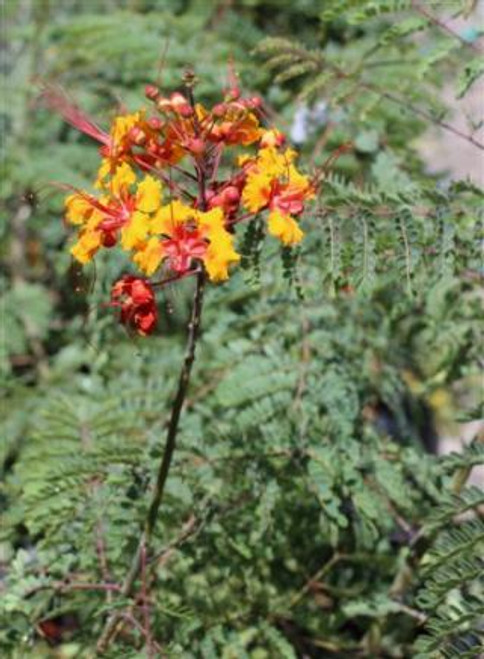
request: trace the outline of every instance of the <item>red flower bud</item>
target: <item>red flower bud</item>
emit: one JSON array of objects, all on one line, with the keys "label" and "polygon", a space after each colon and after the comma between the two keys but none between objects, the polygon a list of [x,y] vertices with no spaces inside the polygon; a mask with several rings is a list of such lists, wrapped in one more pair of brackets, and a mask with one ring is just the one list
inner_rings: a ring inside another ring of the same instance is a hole
[{"label": "red flower bud", "polygon": [[163,97],[159,97],[156,102],[157,109],[161,112],[164,113],[168,112],[172,110],[172,106],[171,101]]},{"label": "red flower bud", "polygon": [[129,138],[131,142],[135,144],[140,145],[144,144],[146,141],[146,135],[139,127],[135,126],[129,131]]},{"label": "red flower bud", "polygon": [[193,114],[193,110],[187,99],[180,92],[174,92],[170,97],[170,101],[172,110],[176,113],[184,117],[189,117]]},{"label": "red flower bud", "polygon": [[224,190],[223,195],[223,197],[226,202],[230,203],[234,203],[239,201],[240,197],[240,193],[238,189],[234,186],[229,186]]},{"label": "red flower bud", "polygon": [[234,86],[228,90],[226,94],[227,101],[228,100],[238,100],[240,97],[241,93],[240,88],[236,87],[238,86]]},{"label": "red flower bud", "polygon": [[154,85],[146,85],[145,90],[145,96],[149,99],[155,101],[156,101],[160,93],[159,89]]},{"label": "red flower bud", "polygon": [[224,115],[227,111],[227,107],[226,103],[219,103],[213,107],[212,113],[214,116],[219,118],[224,116]]},{"label": "red flower bud", "polygon": [[161,119],[156,117],[151,117],[148,121],[149,126],[154,130],[158,131],[162,129],[164,125],[164,123]]},{"label": "red flower bud", "polygon": [[202,154],[205,150],[206,145],[204,141],[200,138],[189,138],[185,144],[185,148],[191,153],[198,156]]}]

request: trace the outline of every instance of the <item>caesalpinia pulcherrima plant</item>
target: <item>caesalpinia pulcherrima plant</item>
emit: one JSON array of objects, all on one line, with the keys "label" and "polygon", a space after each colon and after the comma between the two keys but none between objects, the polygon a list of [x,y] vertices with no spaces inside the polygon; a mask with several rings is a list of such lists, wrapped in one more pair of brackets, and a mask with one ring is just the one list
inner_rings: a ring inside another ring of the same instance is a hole
[{"label": "caesalpinia pulcherrima plant", "polygon": [[[264,111],[259,97],[243,99],[234,77],[222,101],[209,110],[194,100],[194,77],[189,71],[185,76],[185,90],[165,98],[157,87],[149,85],[145,92],[152,109],[116,116],[108,134],[55,93],[50,99],[68,122],[100,142],[101,163],[92,191],[74,189],[66,200],[66,221],[77,228],[77,237],[71,249],[72,256],[83,265],[91,261],[99,250],[119,247],[127,253],[139,274],[126,274],[112,285],[110,305],[118,310],[120,322],[141,335],[149,335],[155,330],[157,322],[156,291],[165,285],[187,277],[195,277],[196,284],[188,330],[187,347],[171,412],[165,447],[136,553],[121,590],[121,595],[133,596],[138,577],[144,573],[153,533],[174,451],[179,420],[186,394],[199,331],[205,280],[215,283],[225,281],[241,259],[237,243],[237,225],[265,217],[268,234],[288,247],[298,244],[304,236],[299,220],[307,202],[315,196],[315,180],[300,173],[295,164],[296,152],[287,146],[284,135],[275,128],[263,127]],[[97,649],[102,653],[115,635],[122,615],[114,613],[108,618]],[[220,176],[227,164],[232,174],[225,179]]]},{"label": "caesalpinia pulcherrima plant", "polygon": [[[152,117],[144,110],[115,117],[110,133],[105,133],[76,111],[67,109],[64,114],[71,123],[101,142],[102,161],[94,186],[96,193],[76,189],[66,200],[66,220],[78,228],[77,240],[71,250],[73,257],[82,264],[91,261],[99,250],[118,247],[129,253],[131,260],[143,277],[125,276],[113,286],[111,303],[121,309],[120,320],[144,335],[151,333],[156,327],[156,304],[154,290],[168,281],[204,273],[212,283],[228,279],[230,270],[241,258],[236,245],[238,223],[247,222],[265,213],[267,217],[267,232],[288,247],[299,243],[304,235],[298,221],[306,202],[314,196],[314,186],[308,177],[301,174],[295,166],[296,152],[285,146],[285,138],[277,129],[261,127],[262,105],[259,98],[244,99],[234,84],[223,101],[209,110],[194,101],[190,84],[185,95],[178,92],[165,99],[155,86],[148,86],[145,92],[154,110]],[[232,176],[223,180],[219,179],[220,164],[228,159],[232,168]]]}]

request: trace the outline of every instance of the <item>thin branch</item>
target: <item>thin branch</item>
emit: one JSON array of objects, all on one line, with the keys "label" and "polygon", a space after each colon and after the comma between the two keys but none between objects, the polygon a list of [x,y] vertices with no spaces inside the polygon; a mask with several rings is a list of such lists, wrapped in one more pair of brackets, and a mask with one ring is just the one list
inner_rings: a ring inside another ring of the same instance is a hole
[{"label": "thin branch", "polygon": [[412,8],[429,20],[433,24],[454,38],[460,41],[460,43],[471,49],[478,54],[483,54],[484,50],[479,44],[467,40],[463,37],[446,23],[432,14],[416,0],[412,0]]},{"label": "thin branch", "polygon": [[475,139],[473,135],[467,134],[454,126],[443,120],[433,116],[428,112],[410,103],[406,99],[402,99],[369,83],[359,82],[358,86],[378,94],[382,97],[402,107],[432,123],[448,131],[472,144],[477,148],[484,151],[484,143]]},{"label": "thin branch", "polygon": [[[353,79],[355,86],[377,94],[389,101],[400,106],[430,122],[448,131],[472,144],[477,148],[484,151],[484,143],[475,139],[473,135],[467,134],[454,126],[443,120],[433,116],[428,112],[412,104],[406,99],[402,99],[370,83],[354,79],[354,74],[347,73],[331,62],[326,60],[322,60],[316,54],[309,58],[316,63],[321,71],[327,65],[340,79]],[[307,58],[309,55],[304,51],[303,56]],[[296,54],[301,55],[296,49]]]}]

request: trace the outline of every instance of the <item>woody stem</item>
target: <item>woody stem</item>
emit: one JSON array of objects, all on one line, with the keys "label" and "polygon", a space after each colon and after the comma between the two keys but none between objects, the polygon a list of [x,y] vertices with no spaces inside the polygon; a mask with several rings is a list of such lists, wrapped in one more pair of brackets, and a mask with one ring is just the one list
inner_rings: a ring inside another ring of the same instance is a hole
[{"label": "woody stem", "polygon": [[[140,573],[142,565],[142,557],[147,554],[149,549],[163,497],[168,476],[176,446],[176,440],[181,413],[188,389],[191,371],[195,356],[196,345],[200,328],[205,278],[204,272],[200,270],[196,276],[196,286],[194,294],[188,332],[185,355],[179,377],[177,390],[171,411],[163,455],[158,471],[143,531],[140,538],[136,552],[133,557],[129,571],[122,585],[120,592],[121,597],[128,597],[132,594],[136,580]],[[102,654],[107,648],[116,631],[121,618],[118,613],[114,613],[108,619],[97,645],[97,654]]]}]

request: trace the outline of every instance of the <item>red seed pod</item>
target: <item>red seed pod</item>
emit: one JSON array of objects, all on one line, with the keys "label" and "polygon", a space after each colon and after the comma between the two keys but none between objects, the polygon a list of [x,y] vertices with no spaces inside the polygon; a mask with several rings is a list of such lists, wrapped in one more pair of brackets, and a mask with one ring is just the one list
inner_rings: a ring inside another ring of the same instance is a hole
[{"label": "red seed pod", "polygon": [[156,101],[159,96],[160,92],[158,88],[154,85],[148,84],[150,85],[146,85],[145,90],[145,96],[149,99],[155,101]]}]

